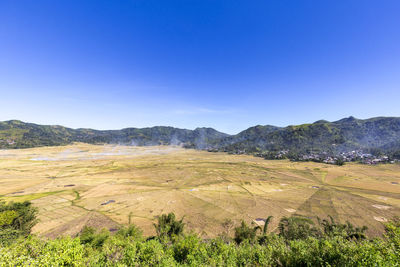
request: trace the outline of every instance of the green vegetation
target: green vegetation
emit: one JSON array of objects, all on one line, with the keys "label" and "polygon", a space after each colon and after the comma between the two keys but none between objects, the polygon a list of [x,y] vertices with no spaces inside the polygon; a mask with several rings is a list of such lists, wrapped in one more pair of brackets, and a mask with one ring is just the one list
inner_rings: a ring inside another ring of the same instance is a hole
[{"label": "green vegetation", "polygon": [[235,230],[235,234],[234,241],[238,244],[240,244],[245,241],[252,243],[254,243],[257,234],[257,230],[260,228],[257,226],[253,227],[249,226],[243,221],[242,221],[240,226],[236,227]]},{"label": "green vegetation", "polygon": [[279,235],[283,237],[286,240],[291,240],[306,239],[310,237],[318,238],[319,234],[319,231],[314,225],[313,221],[309,218],[297,217],[283,217],[279,224]]},{"label": "green vegetation", "polygon": [[27,195],[25,195],[2,197],[3,200],[9,202],[13,201],[14,202],[19,202],[30,201],[41,198],[47,196],[54,195],[62,192],[65,190],[60,190],[56,191],[47,192],[39,193],[35,193]]},{"label": "green vegetation", "polygon": [[[315,224],[307,218],[299,217],[282,218],[279,225],[279,233],[268,233],[268,225],[272,217],[265,219],[265,227],[258,233],[261,227],[252,227],[243,222],[235,230],[235,238],[231,239],[226,235],[210,240],[203,240],[194,233],[185,234],[183,220],[176,220],[174,213],[160,216],[155,226],[157,236],[145,239],[140,229],[133,225],[120,228],[114,235],[106,230],[97,231],[93,228],[85,227],[77,237],[66,237],[44,241],[33,235],[26,236],[32,226],[34,211],[28,202],[17,205],[13,203],[7,205],[2,203],[0,217],[2,231],[6,228],[18,229],[22,226],[16,222],[24,222],[20,237],[11,242],[9,238],[2,236],[2,241],[7,240],[0,245],[0,266],[145,266],[334,266],[398,266],[400,261],[400,219],[395,219],[385,225],[385,234],[383,238],[369,239],[352,234],[362,233],[364,228],[356,228],[349,224],[337,224],[332,217]],[[232,221],[227,220],[223,224],[226,229],[232,228]]]},{"label": "green vegetation", "polygon": [[178,222],[175,218],[175,214],[173,213],[166,214],[168,215],[162,214],[162,215],[158,217],[158,223],[154,225],[157,235],[157,237],[161,240],[163,240],[167,238],[170,239],[175,238],[183,234],[184,227],[183,218],[182,218]]},{"label": "green vegetation", "polygon": [[322,152],[334,155],[341,152],[361,149],[366,152],[378,155],[383,153],[393,159],[400,159],[400,118],[390,117],[380,117],[363,120],[350,117],[334,122],[330,122],[321,120],[311,124],[283,127],[267,126],[257,126],[249,128],[236,135],[228,135],[217,131],[211,128],[199,128],[191,130],[159,126],[148,128],[128,128],[120,130],[100,131],[89,129],[72,129],[60,126],[54,126],[38,125],[14,120],[10,121],[0,122],[0,148],[26,148],[30,147],[64,145],[74,142],[81,142],[93,144],[102,144],[106,143],[144,145],[160,145],[183,144],[185,148],[207,149],[211,151],[221,151],[233,153],[255,153],[267,158],[274,159],[280,151],[288,151],[284,155],[280,155],[279,158],[297,159],[302,154],[318,153]]},{"label": "green vegetation", "polygon": [[108,143],[146,146],[149,145],[169,145],[182,143],[194,148],[203,149],[207,147],[209,143],[228,136],[228,135],[217,131],[211,128],[197,128],[193,130],[182,129],[171,127],[158,126],[149,128],[129,128],[118,130],[101,131],[90,129],[73,129],[60,126],[39,125],[15,120],[0,122],[0,148],[26,148],[44,146],[53,146],[66,145],[75,142],[82,142],[92,144],[101,144]]},{"label": "green vegetation", "polygon": [[340,158],[336,160],[335,164],[339,166],[342,166],[346,163],[341,159]]},{"label": "green vegetation", "polygon": [[222,140],[215,146],[215,150],[236,153],[252,153],[259,154],[268,159],[275,159],[279,152],[284,150],[289,151],[283,155],[278,158],[283,158],[298,159],[301,154],[319,153],[322,152],[334,155],[340,152],[361,149],[369,153],[376,155],[383,152],[393,158],[399,158],[400,144],[400,118],[380,117],[365,120],[361,120],[350,117],[334,122],[320,121],[310,124],[306,124],[281,128],[270,126],[260,126],[252,127],[234,136],[228,137]]},{"label": "green vegetation", "polygon": [[5,202],[0,202],[0,244],[6,244],[17,238],[21,236],[25,237],[30,234],[32,227],[37,223],[36,216],[37,210],[31,206],[31,203],[27,201],[18,203],[10,202],[6,204]]}]

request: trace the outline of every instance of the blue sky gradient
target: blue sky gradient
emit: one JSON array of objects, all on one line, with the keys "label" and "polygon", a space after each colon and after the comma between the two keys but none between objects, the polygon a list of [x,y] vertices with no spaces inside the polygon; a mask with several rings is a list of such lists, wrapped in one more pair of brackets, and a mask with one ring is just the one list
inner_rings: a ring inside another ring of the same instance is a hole
[{"label": "blue sky gradient", "polygon": [[70,0],[27,1],[0,0],[0,120],[16,119],[43,124],[59,124],[75,128],[86,127],[101,129],[112,129],[166,125],[190,129],[207,126],[229,133],[236,133],[256,124],[269,124],[281,126],[311,122],[321,119],[335,120],[352,115],[359,118],[379,116],[400,116],[400,1],[353,0],[317,1],[271,1],[171,0],[167,1],[141,0],[102,1]]}]

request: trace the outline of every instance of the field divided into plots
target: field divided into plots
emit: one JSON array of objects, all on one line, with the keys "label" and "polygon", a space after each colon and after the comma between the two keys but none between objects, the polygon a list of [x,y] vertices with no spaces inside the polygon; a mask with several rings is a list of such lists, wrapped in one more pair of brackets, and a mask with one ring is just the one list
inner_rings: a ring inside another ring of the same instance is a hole
[{"label": "field divided into plots", "polygon": [[43,236],[54,237],[64,234],[75,235],[85,224],[101,228],[116,229],[119,224],[127,224],[130,220],[142,228],[147,235],[153,234],[153,223],[157,215],[173,211],[179,216],[184,216],[188,227],[206,237],[214,237],[223,231],[221,224],[225,218],[230,218],[238,223],[243,219],[250,222],[256,219],[273,215],[272,229],[276,229],[279,217],[297,214],[324,218],[329,214],[343,222],[347,220],[355,224],[369,226],[369,235],[379,235],[383,228],[382,222],[400,214],[400,164],[369,166],[354,163],[338,166],[306,162],[292,162],[284,160],[269,161],[247,155],[230,155],[223,153],[212,153],[167,146],[149,147],[75,144],[67,146],[0,151],[0,199],[7,201],[31,200],[39,210],[39,222],[33,231]]}]

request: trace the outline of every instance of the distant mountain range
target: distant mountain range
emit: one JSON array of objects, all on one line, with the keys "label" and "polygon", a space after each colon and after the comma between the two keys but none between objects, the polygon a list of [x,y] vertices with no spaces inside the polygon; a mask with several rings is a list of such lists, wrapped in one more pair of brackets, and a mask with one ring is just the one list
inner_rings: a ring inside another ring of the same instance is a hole
[{"label": "distant mountain range", "polygon": [[335,153],[340,152],[357,149],[362,149],[367,150],[376,149],[391,150],[400,148],[400,118],[392,117],[380,117],[363,120],[352,117],[333,122],[322,120],[309,124],[283,127],[283,128],[271,126],[258,126],[252,127],[234,136],[225,137],[218,145],[218,150],[222,149],[228,151],[242,150],[248,152],[263,150],[273,151],[286,150],[302,153],[310,151],[323,151]]},{"label": "distant mountain range", "polygon": [[56,125],[41,125],[14,120],[9,121],[0,122],[0,148],[25,148],[41,146],[46,146],[65,145],[74,142],[81,142],[93,144],[118,144],[143,146],[160,145],[174,145],[185,144],[198,149],[206,149],[209,143],[214,143],[218,140],[229,136],[228,135],[217,131],[211,128],[198,128],[194,130],[181,129],[172,127],[159,126],[147,128],[128,128],[120,130],[111,130],[73,129]]},{"label": "distant mountain range", "polygon": [[279,151],[286,150],[296,153],[307,153],[311,151],[335,153],[356,149],[390,151],[400,150],[400,118],[394,117],[379,117],[363,120],[351,117],[332,122],[321,120],[310,124],[282,127],[277,127],[268,125],[251,127],[235,135],[229,135],[210,128],[198,128],[191,130],[160,126],[145,128],[128,128],[120,130],[107,130],[103,131],[90,129],[73,129],[61,126],[55,126],[39,125],[15,120],[0,122],[0,148],[25,148],[43,146],[65,145],[74,142],[82,142],[94,144],[102,143],[145,146],[154,145],[182,145],[187,148],[206,149],[214,151],[221,151],[241,153],[250,153],[262,151]]}]

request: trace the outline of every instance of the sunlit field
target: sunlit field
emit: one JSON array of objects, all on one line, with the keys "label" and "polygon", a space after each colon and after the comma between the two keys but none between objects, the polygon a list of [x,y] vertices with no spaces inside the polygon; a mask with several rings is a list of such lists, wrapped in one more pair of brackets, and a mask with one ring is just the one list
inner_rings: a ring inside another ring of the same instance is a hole
[{"label": "sunlit field", "polygon": [[114,230],[121,224],[134,223],[142,228],[146,235],[154,234],[153,226],[156,216],[173,211],[178,217],[183,216],[188,228],[205,237],[214,237],[223,231],[221,224],[227,217],[238,223],[243,219],[248,222],[260,223],[260,219],[271,215],[275,216],[270,229],[275,230],[281,216],[302,215],[324,218],[330,215],[342,222],[348,220],[356,225],[367,225],[369,236],[381,235],[383,228],[382,223],[400,214],[400,165],[392,164],[369,166],[354,163],[338,166],[307,162],[292,162],[284,160],[269,161],[250,156],[190,150],[169,146],[149,147],[76,144],[67,146],[0,151],[0,198],[6,201],[19,201],[30,200],[39,210],[39,222],[32,231],[42,236],[53,238],[60,235],[75,235],[86,225]]}]

